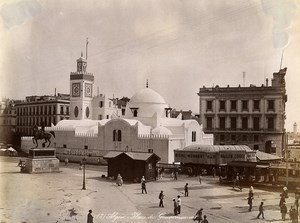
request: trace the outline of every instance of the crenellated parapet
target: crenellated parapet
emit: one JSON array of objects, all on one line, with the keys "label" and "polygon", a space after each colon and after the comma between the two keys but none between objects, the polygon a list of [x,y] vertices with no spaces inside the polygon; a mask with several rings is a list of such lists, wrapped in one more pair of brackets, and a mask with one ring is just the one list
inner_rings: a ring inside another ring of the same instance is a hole
[{"label": "crenellated parapet", "polygon": [[138,139],[155,139],[153,140],[157,139],[162,140],[162,139],[167,140],[169,139],[169,135],[162,135],[146,134],[140,134],[139,136],[138,134]]},{"label": "crenellated parapet", "polygon": [[98,134],[96,133],[87,133],[77,132],[79,133],[75,133],[75,137],[82,137],[93,138],[97,138],[98,136]]},{"label": "crenellated parapet", "polygon": [[32,141],[33,136],[23,136],[22,138],[21,136],[21,141]]},{"label": "crenellated parapet", "polygon": [[73,131],[76,129],[73,127],[66,127],[54,126],[52,127],[45,127],[45,131]]}]

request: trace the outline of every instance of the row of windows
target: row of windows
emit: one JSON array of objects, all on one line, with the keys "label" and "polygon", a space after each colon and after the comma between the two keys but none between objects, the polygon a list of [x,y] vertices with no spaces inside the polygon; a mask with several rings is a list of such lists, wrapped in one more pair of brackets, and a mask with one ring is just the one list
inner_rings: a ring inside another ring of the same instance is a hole
[{"label": "row of windows", "polygon": [[[275,126],[275,118],[273,117],[268,117],[266,118],[267,122],[267,129],[272,130],[274,130]],[[252,129],[257,130],[261,129],[260,128],[260,117],[253,117],[252,122]],[[241,120],[241,126],[238,127],[244,129],[249,129],[249,118],[247,117],[242,117]],[[230,129],[236,129],[238,128],[237,123],[237,117],[231,117],[229,118],[230,122]],[[219,117],[219,129],[226,129],[226,117]],[[213,127],[213,117],[206,117],[206,128],[208,129],[212,129]]]},{"label": "row of windows", "polygon": [[[231,140],[232,141],[236,141],[240,138],[241,141],[244,142],[254,141],[255,142],[259,142],[260,138],[259,135],[248,135],[244,134],[240,136],[235,134],[230,134],[232,135],[227,135],[227,137],[226,141]],[[224,142],[225,140],[225,135],[223,134],[219,134],[221,135],[215,135],[215,139],[218,140],[218,139],[222,142]]]},{"label": "row of windows", "polygon": [[[13,120],[9,119],[4,119],[2,124],[5,125],[12,125],[13,124]],[[0,124],[1,124],[1,123],[0,122]]]},{"label": "row of windows", "polygon": [[[219,111],[226,111],[226,105],[229,103],[230,103],[230,111],[237,111],[239,101],[241,104],[241,111],[249,111],[249,106],[250,100],[240,100],[242,101],[234,100],[228,100],[229,101],[228,103],[227,100],[225,100],[219,100]],[[267,111],[275,111],[275,101],[273,100],[267,100]],[[260,100],[252,100],[253,102],[253,107],[252,105],[253,111],[260,111]],[[206,111],[213,111],[213,100],[207,100],[206,103]]]},{"label": "row of windows", "polygon": [[[216,159],[217,157],[217,156],[215,153],[214,155],[210,154],[190,154],[184,155],[186,154],[180,154],[176,153],[175,156],[175,157],[179,157],[196,158],[201,158],[212,159]],[[220,154],[220,158],[239,158],[243,159],[245,158],[245,154]]]},{"label": "row of windows", "polygon": [[15,113],[15,111],[10,109],[11,110],[5,109],[2,111],[1,109],[0,114],[5,114],[5,115],[7,114],[12,115],[10,114],[14,115]]},{"label": "row of windows", "polygon": [[[17,125],[20,126],[32,126],[36,125],[39,126],[43,125],[47,126],[51,126],[51,122],[52,123],[55,125],[57,122],[57,118],[55,117],[28,117],[24,118],[17,118]],[[65,119],[68,119],[68,117],[60,116],[58,121]]]},{"label": "row of windows", "polygon": [[[17,115],[21,116],[24,115],[55,115],[57,112],[57,107],[55,106],[34,106],[30,107],[25,107],[17,108]],[[65,114],[68,115],[69,113],[69,106],[60,106],[60,113],[61,115]]]}]

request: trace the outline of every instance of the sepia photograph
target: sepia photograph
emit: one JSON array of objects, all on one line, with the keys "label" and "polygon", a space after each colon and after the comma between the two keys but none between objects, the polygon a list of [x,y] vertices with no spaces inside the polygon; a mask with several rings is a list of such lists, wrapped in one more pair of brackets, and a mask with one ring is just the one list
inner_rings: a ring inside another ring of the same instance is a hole
[{"label": "sepia photograph", "polygon": [[300,219],[300,81],[300,0],[69,0],[0,0],[0,223],[179,223],[224,223],[285,222],[298,223]]}]

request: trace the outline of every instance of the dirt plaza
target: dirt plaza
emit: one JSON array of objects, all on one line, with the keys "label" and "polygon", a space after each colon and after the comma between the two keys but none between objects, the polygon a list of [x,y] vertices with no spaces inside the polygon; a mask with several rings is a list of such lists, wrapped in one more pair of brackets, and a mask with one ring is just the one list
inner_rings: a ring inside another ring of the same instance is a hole
[{"label": "dirt plaza", "polygon": [[[279,207],[279,192],[270,190],[270,188],[254,188],[253,210],[249,213],[247,201],[248,188],[244,188],[242,191],[236,190],[228,185],[219,185],[218,179],[209,176],[203,177],[201,186],[196,177],[188,177],[180,174],[177,181],[167,177],[157,181],[147,183],[147,194],[141,194],[141,183],[126,183],[121,186],[117,186],[115,181],[100,177],[106,174],[106,167],[86,165],[86,190],[82,190],[83,173],[78,164],[71,163],[67,166],[61,163],[59,173],[31,174],[20,173],[20,169],[17,165],[19,157],[0,157],[0,187],[0,223],[18,223],[53,222],[57,223],[68,222],[86,222],[86,217],[89,209],[93,209],[94,222],[150,222],[193,222],[193,216],[201,207],[209,222],[282,222]],[[182,199],[181,215],[173,216],[173,199],[179,195]],[[258,212],[258,206],[262,200],[265,205],[265,219],[256,219]],[[164,208],[158,207],[159,202],[158,195],[162,189],[165,195]],[[294,195],[293,194],[286,200],[288,209],[294,202]],[[187,182],[189,186],[189,197],[184,197],[184,186]],[[290,222],[288,215],[285,222]]]}]

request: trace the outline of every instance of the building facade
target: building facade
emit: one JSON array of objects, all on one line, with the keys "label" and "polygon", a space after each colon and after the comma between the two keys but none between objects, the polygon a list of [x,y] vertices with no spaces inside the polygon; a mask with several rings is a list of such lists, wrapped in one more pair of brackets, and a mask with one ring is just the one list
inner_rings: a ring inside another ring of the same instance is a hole
[{"label": "building facade", "polygon": [[198,94],[199,98],[199,109],[200,119],[203,126],[204,132],[214,134],[214,145],[235,145],[240,144],[248,145],[251,149],[265,151],[263,152],[272,153],[281,156],[285,143],[285,126],[285,104],[287,101],[285,82],[286,67],[277,73],[274,73],[270,87],[267,78],[266,84],[259,87],[252,85],[249,87],[229,87],[219,87],[218,85],[212,88],[207,88],[204,86],[200,89]]},{"label": "building facade", "polygon": [[16,114],[16,130],[20,135],[25,136],[33,136],[33,126],[43,126],[50,127],[52,124],[55,125],[60,121],[65,119],[69,119],[69,113],[70,99],[69,95],[63,94],[59,94],[56,96],[30,96],[26,97],[25,101],[22,101],[15,104]]},{"label": "building facade", "polygon": [[8,143],[12,143],[13,139],[13,136],[16,130],[16,115],[15,102],[16,101],[5,98],[2,98],[0,102],[0,142]]}]

